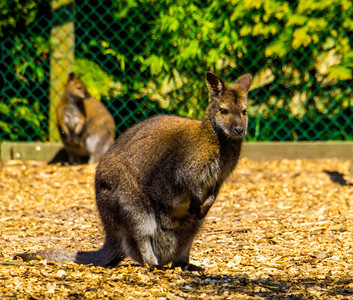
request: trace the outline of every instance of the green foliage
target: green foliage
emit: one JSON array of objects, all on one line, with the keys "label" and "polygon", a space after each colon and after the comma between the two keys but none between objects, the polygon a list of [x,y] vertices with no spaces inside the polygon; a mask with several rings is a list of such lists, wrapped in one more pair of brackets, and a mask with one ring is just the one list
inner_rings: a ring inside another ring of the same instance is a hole
[{"label": "green foliage", "polygon": [[[153,0],[127,1],[118,0],[112,10],[117,24],[128,25],[125,29],[129,31],[130,27],[141,28],[138,32],[144,37],[140,39],[131,36],[134,52],[127,50],[124,44],[127,40],[121,39],[122,46],[113,45],[109,40],[99,40],[103,54],[112,56],[120,65],[120,69],[126,73],[126,65],[130,64],[137,75],[133,77],[134,85],[123,79],[119,81],[122,91],[129,93],[131,99],[139,99],[145,97],[152,102],[157,102],[160,108],[185,116],[200,118],[207,103],[207,95],[204,85],[204,71],[209,70],[219,73],[231,82],[244,72],[251,72],[254,76],[254,80],[250,114],[253,119],[264,119],[270,122],[278,115],[286,115],[294,120],[301,121],[309,114],[320,109],[321,113],[327,113],[333,106],[342,107],[342,99],[349,97],[345,84],[337,86],[338,81],[346,81],[352,79],[352,43],[349,37],[353,30],[353,10],[351,1],[326,0],[322,1],[311,0],[287,1],[273,0],[245,1],[161,1],[157,3]],[[254,139],[268,140],[268,133],[260,130]],[[300,133],[291,132],[284,139],[296,138]],[[136,51],[141,42],[144,48]],[[334,97],[338,90],[342,97]],[[328,98],[334,101],[324,101]]]},{"label": "green foliage", "polygon": [[0,62],[2,67],[2,75],[5,80],[5,84],[1,91],[0,100],[0,140],[21,140],[26,141],[47,139],[47,117],[46,112],[41,105],[39,100],[46,101],[42,96],[47,86],[48,72],[49,43],[48,38],[48,30],[44,30],[40,27],[47,23],[44,16],[49,15],[50,9],[48,1],[42,0],[37,1],[31,0],[26,1],[11,0],[7,1],[0,1],[0,13],[2,17],[0,21],[0,30],[1,52]]},{"label": "green foliage", "polygon": [[36,35],[31,32],[39,30],[34,27],[42,25],[43,21],[47,23],[43,17],[44,15],[48,15],[50,11],[49,2],[44,0],[36,1],[33,0],[25,1],[8,0],[10,1],[0,1],[0,13],[2,17],[0,21],[0,36],[7,45],[3,48],[10,51],[2,53],[3,59],[11,58],[11,66],[18,79],[26,83],[38,80],[40,82],[44,80],[45,74],[46,61],[49,55],[49,44],[47,31],[40,31]]},{"label": "green foliage", "polygon": [[[217,72],[228,82],[234,82],[239,75],[247,72],[253,74],[254,80],[249,99],[250,132],[249,140],[283,140],[346,139],[348,135],[344,131],[353,104],[351,87],[353,60],[353,4],[351,0],[256,0],[189,1],[183,0],[118,0],[91,2],[87,0],[76,0],[76,19],[75,72],[84,74],[83,79],[94,97],[107,100],[116,120],[119,132],[136,122],[154,113],[165,112],[193,118],[201,118],[208,101],[208,95],[204,82],[205,71]],[[0,2],[0,11],[4,17],[0,22],[0,37],[6,37],[0,62],[9,64],[5,76],[9,78],[7,102],[14,98],[29,99],[31,95],[42,101],[42,108],[46,109],[49,101],[47,96],[50,50],[49,35],[51,24],[49,1],[11,1]],[[34,105],[34,100],[25,105]],[[3,103],[0,109],[6,111]],[[15,84],[20,88],[12,88]]]},{"label": "green foliage", "polygon": [[10,36],[17,39],[21,34],[25,33],[26,29],[35,21],[39,14],[39,12],[43,13],[49,11],[49,1],[45,0],[28,0],[24,1],[14,0],[2,0],[0,3],[0,13],[1,17],[0,22],[0,37],[6,37]]},{"label": "green foliage", "polygon": [[32,136],[30,135],[37,135],[40,137],[45,137],[45,132],[43,124],[45,117],[40,108],[40,104],[36,102],[29,106],[29,102],[27,99],[17,98],[13,98],[7,103],[1,99],[0,106],[0,128],[2,132],[3,139],[16,140],[20,140],[24,141],[31,140]]},{"label": "green foliage", "polygon": [[103,96],[108,99],[114,98],[118,95],[119,91],[119,85],[114,81],[113,76],[108,74],[97,64],[93,62],[86,59],[75,59],[74,72],[77,74],[83,74],[82,79],[88,88],[89,91],[94,98],[100,100],[102,95]]}]

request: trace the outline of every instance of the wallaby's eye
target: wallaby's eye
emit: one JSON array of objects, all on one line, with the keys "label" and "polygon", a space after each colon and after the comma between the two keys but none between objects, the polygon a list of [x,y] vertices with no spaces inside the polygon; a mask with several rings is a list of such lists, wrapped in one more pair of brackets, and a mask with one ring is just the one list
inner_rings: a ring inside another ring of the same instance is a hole
[{"label": "wallaby's eye", "polygon": [[226,109],[221,108],[220,111],[221,114],[226,115],[228,114],[228,110]]},{"label": "wallaby's eye", "polygon": [[82,89],[82,86],[77,86],[77,89],[80,90]]},{"label": "wallaby's eye", "polygon": [[243,115],[246,115],[247,114],[247,110],[245,109],[242,111]]}]

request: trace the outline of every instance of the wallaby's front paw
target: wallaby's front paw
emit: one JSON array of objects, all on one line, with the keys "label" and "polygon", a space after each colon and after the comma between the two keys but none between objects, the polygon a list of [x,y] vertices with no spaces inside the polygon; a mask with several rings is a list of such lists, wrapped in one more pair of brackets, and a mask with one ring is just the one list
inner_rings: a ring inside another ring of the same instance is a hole
[{"label": "wallaby's front paw", "polygon": [[209,210],[205,210],[200,206],[195,206],[191,207],[191,205],[188,209],[188,212],[195,218],[199,220],[202,220],[206,215],[208,211]]},{"label": "wallaby's front paw", "polygon": [[215,201],[216,197],[212,196],[211,196],[206,199],[206,200],[201,206],[197,206],[197,209],[193,209],[196,211],[193,215],[198,219],[201,220],[205,217]]},{"label": "wallaby's front paw", "polygon": [[201,220],[205,218],[207,214],[207,212],[202,212],[201,210],[201,212],[195,215],[195,219],[196,218],[199,220]]},{"label": "wallaby's front paw", "polygon": [[201,212],[201,207],[198,205],[190,205],[187,210],[188,210],[188,212],[192,215],[196,216],[200,214]]}]

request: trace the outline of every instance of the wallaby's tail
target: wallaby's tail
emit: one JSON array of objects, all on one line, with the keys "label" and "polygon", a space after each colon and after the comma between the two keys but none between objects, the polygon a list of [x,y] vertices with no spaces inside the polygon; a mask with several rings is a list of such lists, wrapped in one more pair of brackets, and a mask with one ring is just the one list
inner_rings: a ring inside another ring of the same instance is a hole
[{"label": "wallaby's tail", "polygon": [[96,266],[110,266],[115,265],[121,261],[125,257],[120,250],[119,252],[119,247],[106,246],[108,245],[106,243],[102,248],[96,251],[87,251],[89,252],[70,250],[58,250],[56,249],[39,251],[35,253],[23,253],[15,255],[14,258],[15,260],[18,256],[23,259],[23,261],[37,260],[44,259],[48,261],[52,261],[58,263],[72,262],[80,264],[92,264]]}]

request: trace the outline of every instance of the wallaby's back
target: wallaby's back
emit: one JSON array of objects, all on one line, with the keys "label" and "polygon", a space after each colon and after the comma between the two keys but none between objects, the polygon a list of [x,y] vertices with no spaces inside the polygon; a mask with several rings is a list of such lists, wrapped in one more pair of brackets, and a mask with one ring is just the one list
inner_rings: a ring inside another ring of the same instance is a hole
[{"label": "wallaby's back", "polygon": [[[201,270],[188,262],[193,239],[201,226],[207,213],[212,206],[224,181],[236,166],[247,127],[247,117],[246,113],[247,95],[252,79],[248,74],[241,76],[232,87],[228,87],[222,79],[211,73],[207,73],[206,83],[211,95],[211,101],[206,111],[204,120],[200,121],[172,116],[158,116],[145,120],[123,133],[103,157],[97,166],[95,184],[97,205],[106,235],[105,243],[98,252],[80,252],[73,254],[61,251],[57,252],[57,257],[74,257],[74,261],[83,263],[87,261],[100,265],[111,265],[128,256],[141,264],[156,265],[164,265],[172,262],[174,266],[180,266],[184,269]],[[45,251],[38,254],[55,259],[55,252],[50,255]],[[22,254],[21,258],[28,259],[31,254]]]},{"label": "wallaby's back", "polygon": [[75,163],[80,161],[80,157],[85,156],[89,156],[89,163],[98,162],[100,158],[108,149],[114,141],[115,137],[115,125],[114,120],[109,112],[102,103],[91,97],[80,77],[71,72],[64,93],[59,102],[57,112],[57,116],[59,131],[66,150],[68,151],[70,163]]}]

